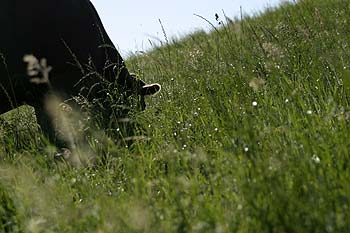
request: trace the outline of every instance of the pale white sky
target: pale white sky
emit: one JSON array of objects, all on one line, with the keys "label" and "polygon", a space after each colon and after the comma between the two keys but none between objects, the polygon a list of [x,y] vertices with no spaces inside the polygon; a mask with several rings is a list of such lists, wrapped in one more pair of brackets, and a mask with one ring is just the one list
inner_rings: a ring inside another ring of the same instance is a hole
[{"label": "pale white sky", "polygon": [[276,6],[281,0],[172,0],[174,1],[164,0],[91,0],[97,9],[108,33],[124,57],[130,52],[134,52],[140,50],[144,51],[150,48],[149,39],[156,42],[156,38],[160,39],[164,41],[164,38],[160,24],[159,19],[161,20],[166,32],[169,37],[180,36],[200,28],[209,29],[208,23],[193,14],[199,14],[215,24],[215,12],[222,16],[223,9],[228,17],[240,16],[240,7],[241,5],[244,13],[249,13],[261,11],[268,6]]}]

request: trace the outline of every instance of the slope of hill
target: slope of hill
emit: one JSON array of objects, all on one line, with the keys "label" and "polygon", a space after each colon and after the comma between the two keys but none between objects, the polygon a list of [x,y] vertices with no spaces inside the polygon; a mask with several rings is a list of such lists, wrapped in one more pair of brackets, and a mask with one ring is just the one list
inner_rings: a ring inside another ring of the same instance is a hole
[{"label": "slope of hill", "polygon": [[[211,33],[198,32],[179,40],[165,40],[164,45],[148,53],[134,56],[128,61],[129,67],[148,81],[157,81],[164,86],[159,95],[148,99],[148,109],[136,116],[138,123],[146,129],[149,140],[136,142],[128,149],[115,145],[110,139],[100,143],[96,140],[90,141],[91,152],[98,158],[103,157],[104,162],[94,167],[83,166],[77,167],[61,162],[54,162],[48,150],[38,152],[37,133],[32,125],[27,123],[30,112],[23,110],[1,123],[0,146],[1,163],[0,168],[1,195],[0,224],[4,231],[51,232],[347,232],[350,228],[349,216],[350,178],[349,164],[350,132],[349,122],[350,118],[349,96],[350,92],[350,29],[349,24],[350,2],[343,0],[304,0],[294,4],[283,4],[277,9],[271,9],[260,15],[239,20],[232,20],[223,16],[215,24]],[[14,125],[16,130],[8,131]]]}]

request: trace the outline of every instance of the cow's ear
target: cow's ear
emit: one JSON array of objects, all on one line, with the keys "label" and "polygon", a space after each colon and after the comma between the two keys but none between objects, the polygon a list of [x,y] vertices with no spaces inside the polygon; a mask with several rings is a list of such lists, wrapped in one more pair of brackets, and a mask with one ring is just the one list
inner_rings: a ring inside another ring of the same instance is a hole
[{"label": "cow's ear", "polygon": [[141,91],[141,95],[147,96],[148,95],[153,95],[160,91],[161,89],[161,85],[156,83],[152,84],[148,84],[143,86]]}]

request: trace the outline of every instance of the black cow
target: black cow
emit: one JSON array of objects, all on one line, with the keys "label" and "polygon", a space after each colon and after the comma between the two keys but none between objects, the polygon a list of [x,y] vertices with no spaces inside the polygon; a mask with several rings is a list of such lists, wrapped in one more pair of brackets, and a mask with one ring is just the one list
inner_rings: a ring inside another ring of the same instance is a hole
[{"label": "black cow", "polygon": [[[118,84],[130,93],[137,93],[141,96],[152,94],[160,90],[159,84],[147,85],[130,74],[126,68],[123,60],[108,36],[94,7],[89,0],[0,0],[0,114],[4,113],[23,104],[28,104],[35,108],[37,120],[46,135],[52,141],[56,141],[51,117],[47,110],[45,98],[51,92],[58,93],[65,99],[81,94],[90,99],[104,96],[103,89],[90,91],[98,86],[102,76],[105,81]],[[38,70],[28,70],[27,64],[23,61],[24,55],[33,55],[39,59],[45,58],[53,69],[49,72],[49,82],[43,83],[33,82],[30,75],[39,74]]]}]

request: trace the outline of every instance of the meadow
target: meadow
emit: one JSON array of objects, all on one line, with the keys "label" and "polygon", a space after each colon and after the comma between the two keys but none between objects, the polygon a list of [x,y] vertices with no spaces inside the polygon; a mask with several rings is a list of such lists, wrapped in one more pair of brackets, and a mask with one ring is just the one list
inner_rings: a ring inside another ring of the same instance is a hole
[{"label": "meadow", "polygon": [[213,29],[210,33],[199,31],[180,39],[167,38],[165,27],[161,44],[150,51],[131,55],[127,62],[128,67],[148,82],[162,83],[162,91],[155,96],[147,98],[147,110],[130,115],[139,129],[137,133],[144,137],[127,146],[97,131],[87,139],[78,156],[84,157],[86,152],[97,161],[94,165],[71,163],[54,159],[51,147],[42,147],[32,108],[23,107],[0,117],[0,232],[228,232],[272,232],[276,233],[305,232],[350,232],[350,168],[349,164],[350,132],[350,17],[350,2],[346,0],[302,0],[292,4],[286,3],[253,16],[230,19],[224,12],[218,12],[218,18],[206,19]]}]

